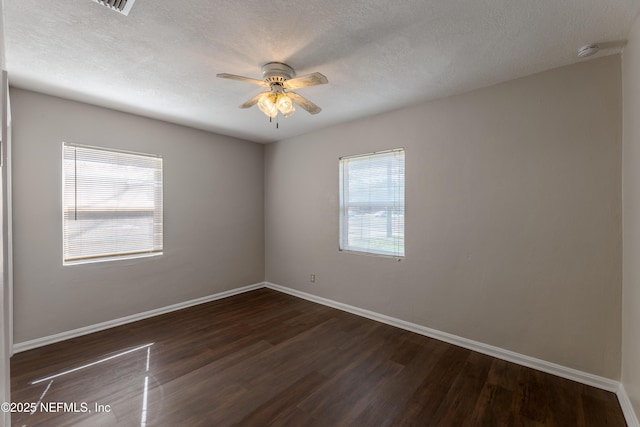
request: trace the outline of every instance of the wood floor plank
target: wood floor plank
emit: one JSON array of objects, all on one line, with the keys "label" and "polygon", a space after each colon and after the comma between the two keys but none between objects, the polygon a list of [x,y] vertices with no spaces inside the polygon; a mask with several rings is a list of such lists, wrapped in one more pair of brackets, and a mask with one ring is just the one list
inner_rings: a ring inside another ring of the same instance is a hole
[{"label": "wood floor plank", "polygon": [[54,403],[59,402],[109,405],[109,411],[95,412],[38,411],[12,414],[13,425],[23,426],[308,426],[625,426],[624,417],[614,394],[570,381],[268,289],[261,289],[17,354],[11,360],[11,388],[14,401]]},{"label": "wood floor plank", "polygon": [[434,420],[441,425],[469,425],[478,399],[480,398],[483,388],[487,381],[487,377],[491,366],[492,358],[488,356],[474,352],[470,352],[464,364],[456,377],[453,381],[449,390],[438,410],[434,416]]},{"label": "wood floor plank", "polygon": [[509,419],[510,413],[500,408],[510,407],[513,397],[513,392],[501,386],[486,382],[476,402],[475,407],[468,420],[469,425],[506,426],[510,425]]},{"label": "wood floor plank", "polygon": [[253,426],[260,427],[283,420],[290,416],[298,404],[321,386],[326,383],[327,378],[317,372],[314,371],[291,384],[291,385],[242,419],[235,425],[242,426]]}]

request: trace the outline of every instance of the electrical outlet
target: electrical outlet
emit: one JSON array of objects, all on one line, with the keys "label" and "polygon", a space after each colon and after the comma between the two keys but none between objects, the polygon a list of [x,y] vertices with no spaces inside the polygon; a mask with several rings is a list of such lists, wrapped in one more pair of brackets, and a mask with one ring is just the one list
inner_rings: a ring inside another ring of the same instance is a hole
[{"label": "electrical outlet", "polygon": [[316,275],[315,274],[311,274],[310,277],[310,281],[311,283],[315,283],[316,279]]}]

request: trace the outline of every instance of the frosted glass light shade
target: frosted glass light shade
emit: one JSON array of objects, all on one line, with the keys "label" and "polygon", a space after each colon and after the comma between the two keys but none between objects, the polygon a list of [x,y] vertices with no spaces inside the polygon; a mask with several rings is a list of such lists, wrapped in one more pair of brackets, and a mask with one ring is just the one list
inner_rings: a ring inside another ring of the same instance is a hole
[{"label": "frosted glass light shade", "polygon": [[286,117],[291,116],[295,112],[295,108],[290,98],[285,94],[279,94],[277,102],[277,107],[280,112]]},{"label": "frosted glass light shade", "polygon": [[257,104],[258,108],[266,115],[269,117],[273,118],[277,117],[278,109],[275,102],[277,98],[276,94],[272,93],[268,93],[263,95],[260,99]]}]

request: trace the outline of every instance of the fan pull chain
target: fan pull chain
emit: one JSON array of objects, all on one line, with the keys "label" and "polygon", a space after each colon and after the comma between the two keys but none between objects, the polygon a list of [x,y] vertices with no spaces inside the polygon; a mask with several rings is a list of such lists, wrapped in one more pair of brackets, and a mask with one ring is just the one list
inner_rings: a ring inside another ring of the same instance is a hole
[{"label": "fan pull chain", "polygon": [[[276,116],[276,128],[279,129],[279,116],[280,115]],[[272,117],[269,116],[269,122],[272,123]]]}]

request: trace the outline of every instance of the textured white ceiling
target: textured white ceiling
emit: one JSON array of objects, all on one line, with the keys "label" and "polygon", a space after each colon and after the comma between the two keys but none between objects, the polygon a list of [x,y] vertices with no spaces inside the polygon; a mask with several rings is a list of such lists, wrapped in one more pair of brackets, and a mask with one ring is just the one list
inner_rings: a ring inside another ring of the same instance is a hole
[{"label": "textured white ceiling", "polygon": [[[218,0],[138,0],[127,17],[89,0],[4,0],[7,67],[13,85],[259,142],[275,141],[345,121],[492,84],[579,61],[575,50],[591,41],[610,42],[624,40],[640,7],[639,0],[407,0],[392,2],[388,0],[261,0],[224,1]],[[216,73],[226,72],[261,79],[261,64],[272,61],[287,62],[300,75],[318,71],[327,76],[330,84],[298,90],[324,110],[314,117],[300,109],[292,118],[280,119],[279,130],[256,108],[242,110],[236,107],[262,89],[249,84],[215,78]],[[604,55],[620,51],[611,48],[597,54]]]}]

